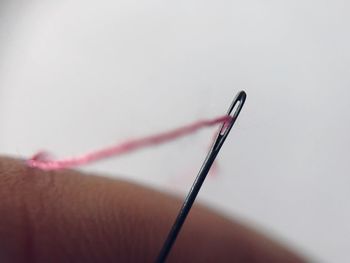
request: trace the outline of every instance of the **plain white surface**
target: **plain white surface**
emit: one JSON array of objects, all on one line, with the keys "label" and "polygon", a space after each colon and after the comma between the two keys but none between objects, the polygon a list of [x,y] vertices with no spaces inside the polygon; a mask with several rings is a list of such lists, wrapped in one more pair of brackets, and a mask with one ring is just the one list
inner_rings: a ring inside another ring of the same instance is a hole
[{"label": "plain white surface", "polygon": [[[41,149],[47,149],[60,156],[77,154],[128,138],[163,130],[201,118],[212,117],[224,113],[236,92],[244,88],[248,94],[247,102],[238,122],[220,153],[218,175],[207,180],[198,198],[228,213],[248,220],[271,234],[300,249],[317,261],[330,262],[350,262],[350,210],[348,202],[350,195],[349,159],[350,153],[350,96],[349,1],[326,1],[305,0],[289,1],[191,1],[25,1],[13,0],[0,2],[0,153],[26,157]],[[187,191],[203,159],[214,131],[210,129],[171,144],[89,166],[83,169],[104,172],[180,193]]]}]

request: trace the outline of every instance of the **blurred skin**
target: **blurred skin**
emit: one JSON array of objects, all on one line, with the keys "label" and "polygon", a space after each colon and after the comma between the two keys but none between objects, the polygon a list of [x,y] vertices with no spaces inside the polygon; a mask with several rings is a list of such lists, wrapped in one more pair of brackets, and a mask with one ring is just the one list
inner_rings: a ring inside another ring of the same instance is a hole
[{"label": "blurred skin", "polygon": [[[173,197],[147,188],[123,181],[110,179],[100,176],[89,175],[69,170],[46,172],[26,167],[23,161],[0,156],[0,262],[153,262],[156,257],[181,205],[181,201]],[[300,257],[265,237],[204,207],[196,205],[191,211],[169,257],[167,262],[305,262]]]}]

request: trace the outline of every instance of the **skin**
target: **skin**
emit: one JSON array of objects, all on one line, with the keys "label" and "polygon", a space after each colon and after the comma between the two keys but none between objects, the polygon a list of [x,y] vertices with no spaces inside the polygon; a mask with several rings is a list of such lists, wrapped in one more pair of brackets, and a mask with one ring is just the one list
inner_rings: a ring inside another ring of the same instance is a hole
[{"label": "skin", "polygon": [[[27,167],[23,161],[0,156],[0,262],[149,262],[153,262],[176,216],[182,201],[169,195],[128,182],[67,170],[47,172]],[[242,225],[199,205],[194,205],[169,257],[168,262],[305,262],[301,257],[258,233]]]}]

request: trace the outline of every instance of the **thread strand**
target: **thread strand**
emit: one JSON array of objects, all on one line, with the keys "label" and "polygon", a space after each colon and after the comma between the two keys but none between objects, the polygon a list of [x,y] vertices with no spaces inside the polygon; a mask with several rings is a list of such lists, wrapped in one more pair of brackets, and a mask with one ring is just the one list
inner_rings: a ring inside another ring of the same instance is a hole
[{"label": "thread strand", "polygon": [[134,139],[94,151],[89,153],[74,157],[57,160],[51,159],[47,153],[43,152],[38,153],[26,161],[27,165],[33,168],[37,168],[43,170],[55,170],[75,167],[95,162],[104,159],[132,152],[145,147],[153,146],[177,139],[178,138],[191,134],[203,128],[213,126],[222,123],[226,123],[232,120],[232,117],[225,115],[212,119],[206,120],[202,120],[168,131],[156,134]]}]

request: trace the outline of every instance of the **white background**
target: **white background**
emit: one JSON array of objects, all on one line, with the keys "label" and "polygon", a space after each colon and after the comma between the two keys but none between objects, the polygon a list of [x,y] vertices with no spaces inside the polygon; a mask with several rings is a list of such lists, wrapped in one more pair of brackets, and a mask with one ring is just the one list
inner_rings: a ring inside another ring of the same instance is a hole
[{"label": "white background", "polygon": [[[211,1],[182,0],[178,1],[82,1],[38,1],[2,0],[0,6],[0,153],[26,157],[41,149],[48,149],[59,157],[77,154],[129,138],[164,130],[202,118],[213,117],[225,113],[235,93],[242,89],[247,92],[248,98],[239,120],[232,131],[219,156],[218,173],[207,180],[200,194],[201,201],[253,225],[309,255],[314,260],[324,262],[350,262],[350,210],[349,205],[350,191],[350,107],[349,103],[350,87],[350,5],[348,1],[279,0]],[[214,130],[208,129],[188,138],[163,146],[88,166],[84,170],[102,172],[181,194],[187,191],[205,155]]]}]

